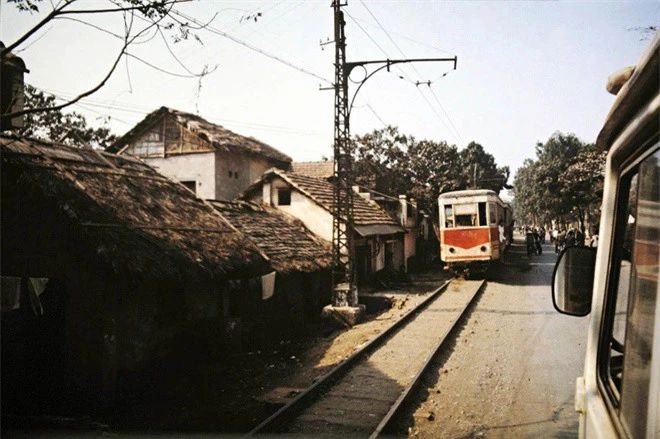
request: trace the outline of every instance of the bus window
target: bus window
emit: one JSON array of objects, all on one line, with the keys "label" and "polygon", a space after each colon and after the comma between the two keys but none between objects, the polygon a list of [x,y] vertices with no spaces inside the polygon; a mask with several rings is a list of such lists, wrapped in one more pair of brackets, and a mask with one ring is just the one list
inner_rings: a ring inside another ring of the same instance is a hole
[{"label": "bus window", "polygon": [[455,221],[456,227],[471,227],[477,225],[477,204],[460,204],[454,206]]},{"label": "bus window", "polygon": [[624,428],[631,437],[645,437],[648,409],[652,351],[654,343],[654,320],[658,287],[656,274],[658,269],[658,248],[660,197],[659,183],[660,179],[660,153],[656,151],[654,155],[647,157],[638,168],[624,174],[620,182],[619,203],[615,227],[613,263],[606,295],[607,309],[599,351],[599,378],[611,406],[615,409]]},{"label": "bus window", "polygon": [[444,206],[445,228],[453,228],[454,226],[454,220],[452,204]]},{"label": "bus window", "polygon": [[486,212],[486,203],[484,202],[480,202],[479,204],[478,202],[479,220],[479,225],[481,226],[485,226],[489,223],[487,223]]}]

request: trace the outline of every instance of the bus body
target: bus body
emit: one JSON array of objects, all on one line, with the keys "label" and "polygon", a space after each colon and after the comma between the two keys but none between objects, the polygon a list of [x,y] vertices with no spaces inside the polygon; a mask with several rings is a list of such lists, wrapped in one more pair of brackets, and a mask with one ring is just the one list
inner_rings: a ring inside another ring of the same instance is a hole
[{"label": "bus body", "polygon": [[553,276],[553,303],[559,312],[576,316],[590,315],[583,375],[576,380],[575,406],[580,418],[580,438],[660,438],[660,66],[660,32],[633,72],[616,76],[612,91],[618,95],[597,140],[597,147],[607,152],[604,187],[597,249],[570,246],[560,254]]},{"label": "bus body", "polygon": [[491,261],[500,260],[502,249],[500,243],[499,223],[506,226],[507,215],[511,218],[511,209],[499,197],[493,190],[474,189],[444,193],[439,196],[439,226],[438,230],[440,245],[440,257],[447,267],[454,270],[485,269]]}]

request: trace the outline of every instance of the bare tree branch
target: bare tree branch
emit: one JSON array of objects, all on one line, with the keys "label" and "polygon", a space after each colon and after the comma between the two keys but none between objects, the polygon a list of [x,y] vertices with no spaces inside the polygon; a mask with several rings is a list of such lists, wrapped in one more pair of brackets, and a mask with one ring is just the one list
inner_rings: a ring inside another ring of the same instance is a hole
[{"label": "bare tree branch", "polygon": [[49,14],[36,25],[28,31],[16,41],[8,46],[0,52],[0,58],[3,58],[17,47],[28,39],[33,35],[40,29],[48,23],[55,17],[61,13],[63,9],[75,2],[75,0],[64,4],[60,7],[52,10]]},{"label": "bare tree branch", "polygon": [[[126,30],[126,34],[123,39],[124,43],[119,53],[108,72],[105,76],[95,87],[80,94],[71,100],[55,106],[26,109],[11,113],[5,114],[4,116],[11,118],[33,113],[56,110],[60,110],[76,103],[82,99],[94,93],[104,86],[116,69],[123,56],[128,56],[127,48],[137,39],[154,27],[157,27],[160,22],[167,16],[163,15],[141,30],[131,37],[132,25],[132,20],[128,23]],[[129,14],[133,15],[134,11]]]},{"label": "bare tree branch", "polygon": [[197,78],[208,75],[217,69],[216,65],[212,70],[208,71],[205,70],[198,74],[196,73],[192,73],[187,75],[173,72],[166,70],[148,62],[141,58],[128,52],[124,52],[126,56],[141,62],[146,65],[153,69],[172,76],[183,78]]},{"label": "bare tree branch", "polygon": [[88,22],[76,18],[68,17],[56,17],[56,19],[70,21],[78,23],[95,29],[101,32],[109,35],[121,40],[123,40],[125,36],[113,32],[109,30]]},{"label": "bare tree branch", "polygon": [[[133,12],[138,11],[143,12],[146,16],[148,10],[154,10],[152,6],[146,5],[99,9],[94,9],[64,10],[69,6],[75,3],[78,0],[71,0],[62,4],[62,6],[56,7],[43,19],[16,41],[8,46],[0,53],[0,57],[4,57],[9,53],[36,33],[40,29],[54,18],[65,15],[78,14],[95,14],[104,13]],[[163,0],[162,3],[158,3],[157,6],[162,7],[170,7],[168,14],[174,4],[189,2],[191,0]],[[165,13],[161,19],[166,15]]]}]

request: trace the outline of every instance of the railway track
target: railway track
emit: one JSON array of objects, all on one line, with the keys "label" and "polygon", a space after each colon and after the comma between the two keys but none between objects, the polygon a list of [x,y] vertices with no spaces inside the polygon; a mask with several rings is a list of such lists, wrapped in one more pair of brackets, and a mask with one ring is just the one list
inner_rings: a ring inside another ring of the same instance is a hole
[{"label": "railway track", "polygon": [[387,431],[393,418],[412,392],[433,358],[451,336],[462,317],[485,285],[485,281],[453,280],[444,284],[436,290],[423,302],[367,345],[334,368],[301,394],[252,430],[247,436],[275,433],[285,433],[292,436],[326,436],[333,437],[343,435],[374,438]]}]

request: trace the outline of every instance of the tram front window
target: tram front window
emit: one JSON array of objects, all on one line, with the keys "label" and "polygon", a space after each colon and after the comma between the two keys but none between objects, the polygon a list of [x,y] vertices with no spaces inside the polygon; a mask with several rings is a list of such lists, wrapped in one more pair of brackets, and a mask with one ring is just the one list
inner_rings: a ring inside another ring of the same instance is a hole
[{"label": "tram front window", "polygon": [[477,204],[463,204],[461,205],[454,205],[454,212],[456,224],[456,227],[473,227],[478,225],[478,211]]},{"label": "tram front window", "polygon": [[475,214],[465,214],[463,215],[457,215],[456,217],[456,221],[457,227],[467,227],[476,226],[477,215]]}]

